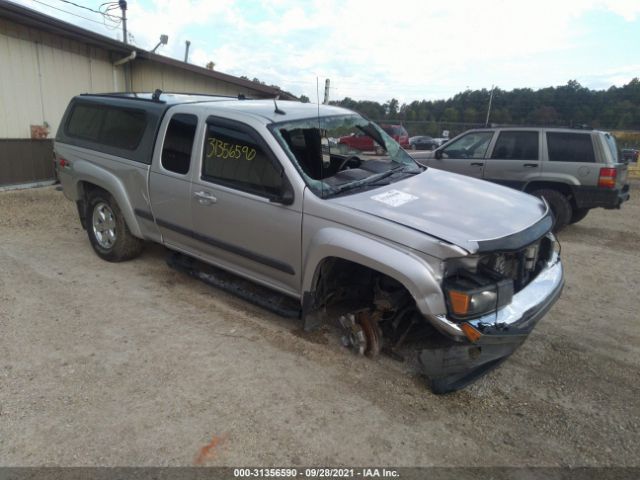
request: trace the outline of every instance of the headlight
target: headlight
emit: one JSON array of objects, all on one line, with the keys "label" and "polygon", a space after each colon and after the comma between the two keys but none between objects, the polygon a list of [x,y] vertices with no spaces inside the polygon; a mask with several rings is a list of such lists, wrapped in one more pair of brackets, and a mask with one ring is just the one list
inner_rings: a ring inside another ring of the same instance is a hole
[{"label": "headlight", "polygon": [[444,281],[444,289],[447,299],[447,303],[450,315],[453,319],[465,320],[481,316],[495,311],[501,307],[510,303],[513,296],[513,281],[509,279],[497,280],[481,275],[462,271]]}]

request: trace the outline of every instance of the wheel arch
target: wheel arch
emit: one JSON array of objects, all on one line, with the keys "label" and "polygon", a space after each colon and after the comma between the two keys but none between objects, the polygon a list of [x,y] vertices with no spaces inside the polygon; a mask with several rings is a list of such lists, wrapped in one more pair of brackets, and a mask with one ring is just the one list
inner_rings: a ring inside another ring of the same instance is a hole
[{"label": "wheel arch", "polygon": [[575,199],[573,189],[573,185],[563,181],[545,180],[535,180],[527,184],[523,190],[527,193],[531,193],[536,190],[543,189],[549,189],[557,191],[563,194],[567,197],[571,204],[573,208],[577,208],[576,207]]},{"label": "wheel arch", "polygon": [[[127,193],[125,188],[121,181],[114,175],[92,165],[87,164],[80,167],[85,171],[78,172],[77,180],[75,184],[77,203],[78,201],[78,209],[81,216],[81,222],[86,226],[86,216],[82,216],[83,207],[86,210],[88,196],[94,191],[101,190],[112,196],[117,203],[131,234],[139,238],[143,238],[142,232],[136,218]],[[76,162],[73,167],[77,169],[76,164],[80,162]]]},{"label": "wheel arch", "polygon": [[[405,288],[414,300],[419,311],[425,315],[446,313],[446,308],[440,284],[439,274],[427,261],[413,253],[374,239],[349,231],[332,227],[323,229],[315,236],[310,246],[310,253],[306,259],[302,282],[303,302],[303,317],[318,306],[317,292],[324,266],[329,262],[347,262],[358,267],[367,269],[395,280]],[[305,318],[305,328],[310,323]]]}]

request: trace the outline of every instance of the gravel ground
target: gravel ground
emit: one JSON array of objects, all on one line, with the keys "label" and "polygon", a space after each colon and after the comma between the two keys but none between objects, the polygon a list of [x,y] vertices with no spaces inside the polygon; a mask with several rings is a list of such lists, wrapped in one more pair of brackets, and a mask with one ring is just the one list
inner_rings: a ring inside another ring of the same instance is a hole
[{"label": "gravel ground", "polygon": [[432,395],[418,375],[386,357],[376,361],[350,355],[327,331],[305,336],[297,321],[282,319],[166,267],[163,248],[150,245],[139,259],[119,265],[101,261],[93,252],[76,216],[75,207],[53,187],[0,193],[0,465],[23,466],[50,465],[242,465],[551,466],[639,466],[640,424],[640,330],[637,300],[640,282],[640,199],[637,182],[633,185],[632,200],[620,211],[596,210],[560,235],[567,279],[564,295],[523,346],[504,365],[465,390],[445,396]]}]

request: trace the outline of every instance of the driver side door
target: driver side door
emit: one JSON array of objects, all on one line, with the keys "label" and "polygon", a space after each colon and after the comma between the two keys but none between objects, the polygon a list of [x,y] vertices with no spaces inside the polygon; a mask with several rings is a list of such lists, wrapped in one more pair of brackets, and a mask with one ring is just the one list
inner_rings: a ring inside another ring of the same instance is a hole
[{"label": "driver side door", "polygon": [[[200,168],[194,173],[191,202],[194,236],[199,243],[199,254],[211,263],[290,295],[297,296],[301,277],[301,251],[302,199],[293,195],[293,190],[278,159],[258,132],[243,123],[229,120],[209,117],[207,121]],[[287,199],[282,194],[286,191],[292,192]]]},{"label": "driver side door", "polygon": [[482,178],[488,150],[494,136],[494,131],[474,131],[466,134],[451,142],[437,150],[433,158],[428,159],[427,165],[434,168],[461,174],[477,178]]}]

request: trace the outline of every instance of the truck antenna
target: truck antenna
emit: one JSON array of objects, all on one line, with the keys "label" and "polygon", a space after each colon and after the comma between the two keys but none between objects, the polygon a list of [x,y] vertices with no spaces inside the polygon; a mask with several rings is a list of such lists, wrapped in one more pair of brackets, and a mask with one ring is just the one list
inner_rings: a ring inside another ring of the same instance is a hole
[{"label": "truck antenna", "polygon": [[287,113],[279,108],[277,104],[276,100],[279,99],[279,95],[273,99],[275,108],[274,112],[277,114],[285,115]]}]

